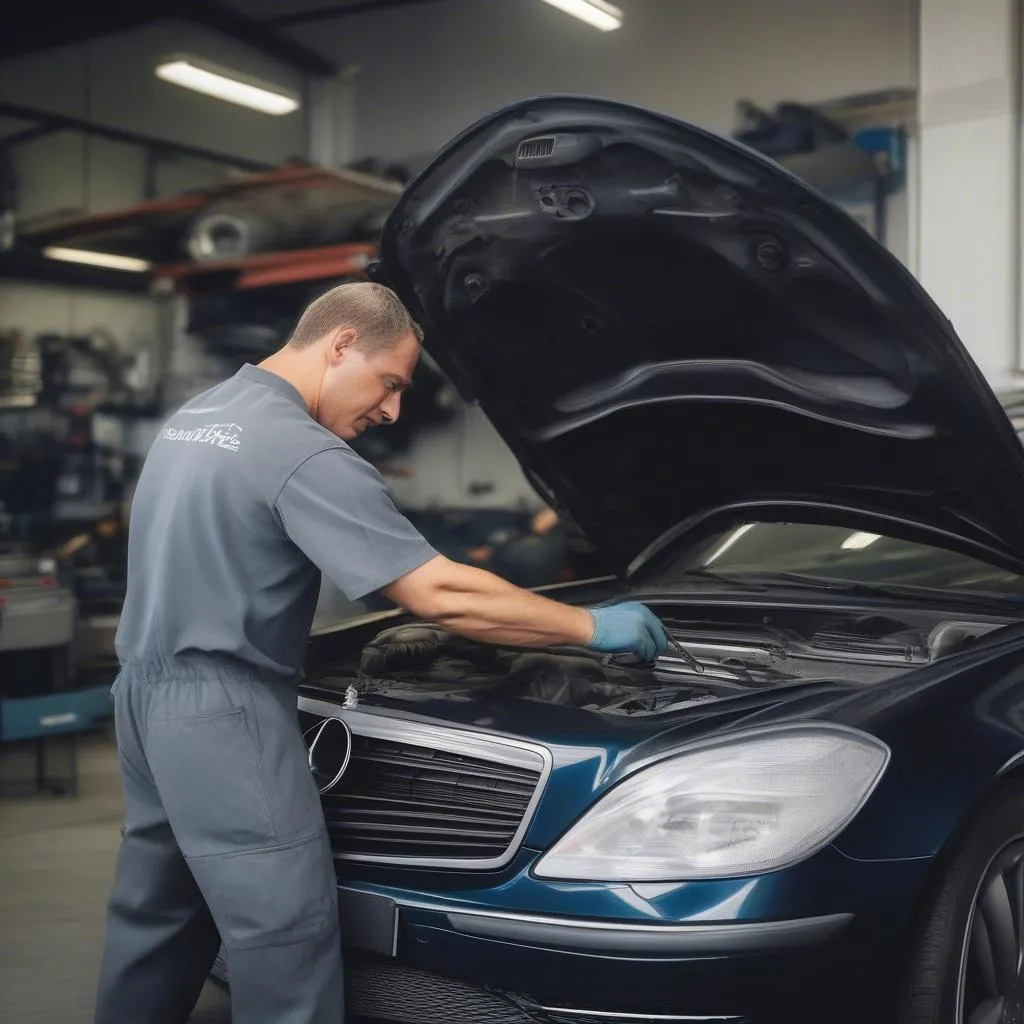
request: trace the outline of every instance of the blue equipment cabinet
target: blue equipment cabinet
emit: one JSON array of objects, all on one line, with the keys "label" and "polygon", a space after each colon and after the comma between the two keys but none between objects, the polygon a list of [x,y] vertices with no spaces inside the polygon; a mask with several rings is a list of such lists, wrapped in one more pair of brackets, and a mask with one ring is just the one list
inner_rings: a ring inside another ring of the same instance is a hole
[{"label": "blue equipment cabinet", "polygon": [[[38,792],[48,787],[58,791],[77,793],[78,779],[77,737],[111,715],[110,684],[76,688],[69,686],[70,649],[76,612],[75,597],[52,576],[38,572],[0,573],[0,753],[12,744],[31,743],[35,749],[35,785]],[[55,739],[68,746],[70,755],[68,777],[58,780],[48,779],[48,752]]]},{"label": "blue equipment cabinet", "polygon": [[[64,691],[38,696],[9,698],[0,700],[0,751],[10,743],[31,742],[35,748],[35,788],[41,792],[49,786],[78,795],[78,768],[77,741],[80,733],[95,728],[111,715],[110,685],[100,685],[81,689]],[[47,776],[47,743],[55,737],[62,737],[68,745],[70,756],[70,767],[67,779],[53,780]]]}]

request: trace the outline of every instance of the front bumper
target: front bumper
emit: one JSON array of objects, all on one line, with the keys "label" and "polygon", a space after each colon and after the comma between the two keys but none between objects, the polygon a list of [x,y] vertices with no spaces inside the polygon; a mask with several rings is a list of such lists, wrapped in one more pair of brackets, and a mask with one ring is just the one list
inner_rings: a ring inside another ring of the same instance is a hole
[{"label": "front bumper", "polygon": [[345,884],[338,889],[346,956],[349,1012],[355,1016],[413,1024],[536,1024],[715,1021],[754,1024],[799,1020],[799,1006],[814,1007],[813,1019],[842,1020],[844,1012],[857,1013],[852,1002],[869,968],[861,953],[870,947],[852,913],[773,921],[683,924],[604,921],[539,914],[473,909]]},{"label": "front bumper", "polygon": [[[477,909],[374,886],[343,884],[338,887],[346,972],[346,1000],[349,1018],[412,1024],[682,1024],[697,1021],[727,1024],[792,1024],[797,1021],[864,1022],[885,998],[878,958],[892,960],[891,953],[878,939],[886,925],[844,913],[784,920],[680,924],[610,921]],[[223,960],[213,972],[224,977]]]}]

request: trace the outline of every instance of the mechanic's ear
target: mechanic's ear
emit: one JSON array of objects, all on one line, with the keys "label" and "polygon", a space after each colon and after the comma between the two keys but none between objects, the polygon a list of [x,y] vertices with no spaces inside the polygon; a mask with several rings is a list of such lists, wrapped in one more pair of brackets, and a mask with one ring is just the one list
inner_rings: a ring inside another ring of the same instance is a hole
[{"label": "mechanic's ear", "polygon": [[328,356],[331,364],[337,364],[343,361],[345,357],[355,344],[357,339],[357,331],[353,328],[347,327],[336,330],[329,341],[328,350]]}]

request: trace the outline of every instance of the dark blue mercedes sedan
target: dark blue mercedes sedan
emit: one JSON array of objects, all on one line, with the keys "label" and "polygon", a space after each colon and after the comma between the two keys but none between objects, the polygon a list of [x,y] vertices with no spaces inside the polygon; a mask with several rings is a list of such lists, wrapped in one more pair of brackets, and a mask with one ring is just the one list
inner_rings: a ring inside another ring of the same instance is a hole
[{"label": "dark blue mercedes sedan", "polygon": [[542,496],[587,535],[607,565],[608,576],[557,591],[565,601],[643,600],[659,615],[676,643],[656,664],[631,663],[574,650],[511,650],[471,643],[395,611],[313,636],[299,710],[336,855],[352,1016],[409,1024],[638,1024],[642,1022],[1020,1024],[1024,1005],[1024,446],[950,325],[906,270],[848,217],[771,162],[723,138],[645,110],[597,99],[546,97],[496,112],[459,135],[409,184],[386,225],[378,278],[392,285],[426,327],[428,348],[454,384],[486,410]]}]

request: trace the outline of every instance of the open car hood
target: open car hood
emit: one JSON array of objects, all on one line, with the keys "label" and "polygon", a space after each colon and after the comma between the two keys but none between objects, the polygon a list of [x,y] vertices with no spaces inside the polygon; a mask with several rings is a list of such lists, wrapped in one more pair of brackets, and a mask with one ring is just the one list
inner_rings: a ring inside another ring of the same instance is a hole
[{"label": "open car hood", "polygon": [[1024,447],[948,321],[903,266],[845,214],[777,165],[732,141],[637,107],[589,98],[544,97],[499,110],[458,135],[407,186],[384,229],[382,274],[425,325],[429,350],[460,389],[478,400],[544,497],[571,516],[618,570],[643,559],[672,537],[745,519],[832,522],[960,550],[1024,572]]}]

